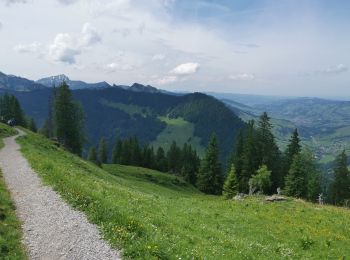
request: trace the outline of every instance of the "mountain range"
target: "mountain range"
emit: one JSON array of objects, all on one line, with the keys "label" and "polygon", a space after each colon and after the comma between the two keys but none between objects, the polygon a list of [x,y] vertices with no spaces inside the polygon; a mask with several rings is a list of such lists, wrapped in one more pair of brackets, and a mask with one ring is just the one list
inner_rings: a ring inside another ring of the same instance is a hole
[{"label": "mountain range", "polygon": [[124,138],[136,135],[142,144],[152,144],[155,148],[161,146],[168,148],[173,140],[181,146],[186,142],[194,146],[200,155],[202,155],[212,133],[216,133],[220,142],[220,147],[222,152],[221,159],[224,164],[228,155],[232,152],[237,134],[246,124],[222,102],[208,95],[199,93],[183,94],[166,93],[153,87],[136,83],[129,87],[113,86],[103,83],[90,84],[80,81],[71,81],[65,75],[38,80],[36,84],[44,87],[32,89],[30,85],[25,91],[21,91],[14,85],[10,88],[4,88],[0,86],[0,95],[4,93],[10,93],[16,96],[22,105],[27,115],[34,118],[40,128],[43,124],[48,115],[48,101],[52,93],[52,86],[64,81],[75,86],[72,91],[75,99],[80,102],[85,113],[87,147],[98,144],[100,138],[105,137],[111,149],[117,138]]},{"label": "mountain range", "polygon": [[280,147],[284,150],[293,129],[298,128],[303,144],[313,150],[321,163],[327,164],[334,160],[336,154],[343,149],[350,151],[350,102],[315,98],[307,98],[264,96],[213,92],[205,94],[197,93],[182,94],[169,92],[137,83],[130,86],[118,85],[111,85],[106,82],[88,83],[77,80],[71,80],[65,75],[53,76],[34,81],[11,75],[0,73],[0,95],[6,92],[11,93],[18,97],[26,113],[35,119],[40,127],[47,116],[48,106],[48,100],[52,92],[52,87],[57,86],[63,81],[67,82],[73,91],[73,95],[82,105],[86,113],[86,132],[89,145],[96,145],[101,137],[107,137],[111,146],[117,137],[137,136],[144,143],[149,143],[157,147],[161,145],[168,149],[172,140],[177,140],[181,146],[184,142],[189,142],[202,154],[211,133],[216,132],[219,137],[223,150],[222,158],[227,157],[232,150],[236,134],[245,124],[248,120],[257,120],[260,114],[265,111],[272,117],[273,130]]}]

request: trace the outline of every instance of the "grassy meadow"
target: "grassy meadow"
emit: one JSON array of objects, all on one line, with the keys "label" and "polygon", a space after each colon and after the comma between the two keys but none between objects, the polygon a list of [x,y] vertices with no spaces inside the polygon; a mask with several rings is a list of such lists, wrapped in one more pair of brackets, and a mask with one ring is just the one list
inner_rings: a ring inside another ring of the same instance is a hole
[{"label": "grassy meadow", "polygon": [[347,259],[350,255],[350,210],[329,206],[321,206],[294,199],[285,202],[271,203],[265,202],[263,197],[252,197],[240,201],[226,200],[221,197],[204,195],[178,177],[138,167],[115,165],[103,165],[102,169],[58,148],[49,141],[36,134],[31,133],[18,139],[22,147],[22,152],[47,185],[51,185],[73,207],[86,213],[89,220],[98,225],[104,236],[113,246],[122,250],[124,258],[137,259]]},{"label": "grassy meadow", "polygon": [[[12,201],[9,193],[4,182],[2,174],[0,168],[0,259],[7,259],[11,260],[20,259],[26,259],[26,255],[21,243],[21,225],[15,214],[15,207]],[[0,124],[0,150],[4,145],[2,138],[16,134],[15,130],[1,123]]]},{"label": "grassy meadow", "polygon": [[187,121],[180,117],[177,118],[159,117],[159,119],[167,124],[166,128],[157,136],[156,140],[152,143],[156,149],[160,146],[164,148],[166,152],[168,151],[173,141],[173,140],[177,140],[177,146],[182,147],[186,143],[191,144],[197,151],[199,156],[201,157],[204,155],[205,149],[201,144],[201,141],[199,137],[194,136],[194,124]]}]

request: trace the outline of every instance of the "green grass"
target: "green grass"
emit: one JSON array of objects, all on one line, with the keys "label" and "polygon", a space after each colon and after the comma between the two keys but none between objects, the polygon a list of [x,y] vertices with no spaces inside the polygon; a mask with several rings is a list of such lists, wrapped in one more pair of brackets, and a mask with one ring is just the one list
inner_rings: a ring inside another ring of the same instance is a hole
[{"label": "green grass", "polygon": [[205,152],[205,148],[201,144],[201,138],[194,136],[194,124],[187,121],[180,117],[174,119],[166,117],[159,117],[159,119],[167,124],[166,128],[158,135],[156,139],[152,144],[156,149],[160,146],[164,148],[166,152],[169,149],[172,142],[176,141],[178,146],[182,147],[186,143],[191,144],[196,150],[198,154],[202,157]]},{"label": "green grass", "polygon": [[4,145],[2,138],[3,140],[3,138],[11,136],[17,134],[17,131],[15,129],[8,126],[6,124],[0,123],[0,150]]},{"label": "green grass", "polygon": [[47,184],[51,185],[68,202],[74,207],[86,213],[89,220],[99,226],[106,239],[117,248],[123,248],[124,258],[141,259],[343,259],[350,256],[350,210],[329,206],[321,206],[297,200],[275,203],[267,203],[260,197],[252,197],[242,201],[226,200],[221,197],[203,195],[176,177],[150,170],[130,166],[106,165],[101,169],[56,147],[50,142],[37,135],[31,134],[19,139],[23,152],[33,167]]},{"label": "green grass", "polygon": [[132,116],[136,114],[146,117],[152,113],[151,109],[147,107],[143,107],[131,104],[127,104],[114,102],[109,101],[105,99],[100,99],[100,103],[106,106],[113,108],[118,109]]},{"label": "green grass", "polygon": [[[0,171],[0,259],[26,259],[26,255],[21,243],[21,225],[15,214],[15,207],[12,201],[9,193],[4,182],[1,170]],[[2,138],[16,134],[16,130],[5,125],[0,122],[0,150],[4,145]]]}]

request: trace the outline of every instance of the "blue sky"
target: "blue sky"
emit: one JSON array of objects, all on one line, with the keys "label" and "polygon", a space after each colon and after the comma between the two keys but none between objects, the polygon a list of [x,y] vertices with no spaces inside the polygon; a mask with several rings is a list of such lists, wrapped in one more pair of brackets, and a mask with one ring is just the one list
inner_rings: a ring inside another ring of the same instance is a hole
[{"label": "blue sky", "polygon": [[333,97],[335,96],[350,97],[350,32],[350,1],[282,0],[223,0],[219,1],[199,0],[43,0],[0,0],[0,71],[35,79],[51,75],[66,74],[72,79],[79,79],[91,82],[104,81],[117,84],[130,84],[138,82],[169,90],[208,91],[276,95],[311,96]]}]

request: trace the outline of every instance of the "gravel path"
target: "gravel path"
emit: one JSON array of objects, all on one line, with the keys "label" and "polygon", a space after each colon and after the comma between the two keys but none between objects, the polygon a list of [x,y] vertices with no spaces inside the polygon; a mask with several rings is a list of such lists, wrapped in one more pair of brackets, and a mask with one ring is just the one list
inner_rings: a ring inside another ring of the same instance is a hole
[{"label": "gravel path", "polygon": [[[102,240],[98,230],[95,226],[89,223],[85,215],[73,209],[64,202],[61,197],[54,192],[51,187],[43,186],[39,178],[19,151],[19,146],[15,141],[16,136],[4,139],[5,146],[0,152],[0,164],[4,177],[6,183],[16,204],[18,216],[23,223],[23,242],[27,248],[28,254],[30,259],[45,259],[49,260],[62,259],[96,259],[100,260],[107,259],[120,259],[119,253],[111,248],[106,242]],[[20,135],[24,134],[20,129]]]}]

